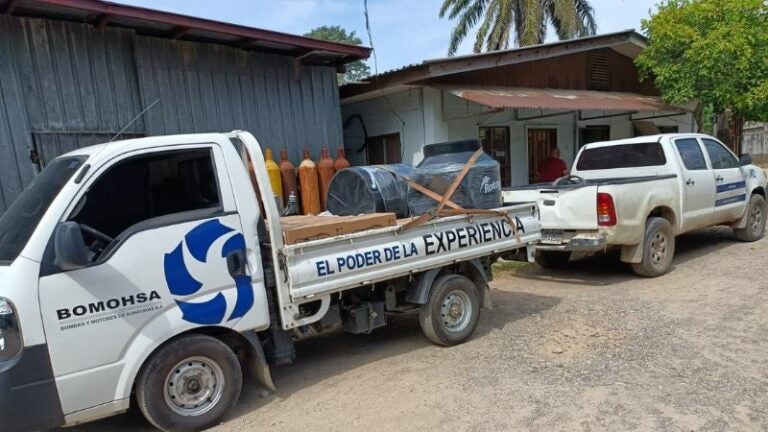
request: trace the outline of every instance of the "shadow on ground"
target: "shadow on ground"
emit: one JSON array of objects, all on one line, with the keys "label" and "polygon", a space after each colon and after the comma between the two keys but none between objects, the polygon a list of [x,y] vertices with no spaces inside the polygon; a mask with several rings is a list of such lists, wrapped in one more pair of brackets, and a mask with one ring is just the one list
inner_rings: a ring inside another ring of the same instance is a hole
[{"label": "shadow on ground", "polygon": [[[617,284],[638,278],[633,272],[629,264],[621,262],[619,250],[612,250],[608,252],[585,257],[575,257],[565,266],[559,269],[544,269],[534,264],[517,268],[513,271],[514,275],[521,278],[546,281],[581,286],[604,286]],[[730,229],[722,227],[717,227],[696,231],[680,236],[676,239],[676,250],[671,271],[675,271],[675,266],[684,264],[699,257],[725,249],[739,243],[733,236]]]},{"label": "shadow on ground", "polygon": [[[389,358],[421,350],[450,349],[436,347],[422,335],[416,313],[388,317],[388,325],[368,335],[355,335],[343,333],[335,333],[297,343],[297,359],[295,364],[271,368],[273,379],[278,389],[275,394],[263,398],[260,394],[263,390],[250,378],[246,377],[240,401],[226,420],[232,420],[260,408],[278,398],[284,401],[303,388],[318,385],[331,378],[357,368]],[[482,338],[495,329],[499,329],[510,323],[553,308],[560,302],[559,298],[531,294],[492,290],[493,309],[482,311],[481,319],[473,338]],[[132,409],[125,414],[73,428],[63,429],[60,432],[131,431],[148,431],[153,429],[132,402]]]}]

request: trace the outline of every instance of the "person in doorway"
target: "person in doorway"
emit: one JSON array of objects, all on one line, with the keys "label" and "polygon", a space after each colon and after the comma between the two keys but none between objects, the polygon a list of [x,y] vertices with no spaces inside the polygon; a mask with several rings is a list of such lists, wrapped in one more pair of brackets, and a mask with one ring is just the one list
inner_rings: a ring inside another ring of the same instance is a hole
[{"label": "person in doorway", "polygon": [[541,183],[547,183],[552,182],[563,176],[568,175],[569,171],[567,164],[560,158],[560,149],[557,147],[553,147],[550,151],[550,155],[539,164],[537,181]]}]

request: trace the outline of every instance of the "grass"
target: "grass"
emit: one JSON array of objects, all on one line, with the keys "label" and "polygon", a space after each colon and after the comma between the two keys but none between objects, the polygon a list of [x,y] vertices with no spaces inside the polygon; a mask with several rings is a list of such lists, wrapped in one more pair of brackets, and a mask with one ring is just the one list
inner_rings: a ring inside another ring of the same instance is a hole
[{"label": "grass", "polygon": [[496,263],[493,264],[491,268],[495,276],[505,273],[509,273],[513,274],[522,269],[527,267],[532,264],[528,262],[516,261],[511,261],[499,259]]}]

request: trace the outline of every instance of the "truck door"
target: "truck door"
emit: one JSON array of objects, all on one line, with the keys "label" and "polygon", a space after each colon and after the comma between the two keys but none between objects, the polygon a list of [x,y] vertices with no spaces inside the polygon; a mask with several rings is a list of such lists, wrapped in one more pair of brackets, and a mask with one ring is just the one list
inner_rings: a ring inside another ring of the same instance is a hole
[{"label": "truck door", "polygon": [[246,276],[245,248],[259,250],[251,244],[255,239],[244,237],[221,147],[215,144],[195,144],[150,149],[122,155],[102,165],[85,183],[59,225],[81,233],[86,247],[88,264],[74,269],[59,261],[55,244],[59,229],[54,234],[43,259],[39,288],[42,316],[54,374],[65,414],[129,397],[132,377],[123,371],[136,370],[149,351],[172,336],[199,326],[234,326],[245,314],[261,305],[266,315],[262,275]]},{"label": "truck door", "polygon": [[709,168],[700,144],[696,138],[681,138],[673,140],[674,145],[681,161],[681,165],[683,189],[682,200],[683,218],[682,231],[688,231],[712,224],[714,216],[712,211],[715,201],[715,185],[712,172]]},{"label": "truck door", "polygon": [[716,197],[714,207],[714,223],[732,222],[740,218],[747,202],[746,187],[746,181],[740,168],[738,159],[722,144],[714,139],[702,138],[702,142],[705,148],[713,170],[716,189]]}]

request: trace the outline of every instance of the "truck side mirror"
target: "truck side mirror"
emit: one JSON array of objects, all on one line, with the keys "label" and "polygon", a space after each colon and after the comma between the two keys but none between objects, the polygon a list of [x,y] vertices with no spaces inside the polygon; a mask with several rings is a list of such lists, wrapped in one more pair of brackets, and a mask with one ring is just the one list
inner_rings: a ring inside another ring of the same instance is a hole
[{"label": "truck side mirror", "polygon": [[752,158],[750,154],[745,154],[741,155],[739,160],[740,164],[740,166],[744,166],[752,164],[753,162]]},{"label": "truck side mirror", "polygon": [[89,262],[89,251],[85,244],[84,238],[81,230],[79,226],[76,222],[69,221],[59,224],[54,233],[54,243],[55,259],[54,263],[61,269],[66,271],[78,269],[86,266]]}]

